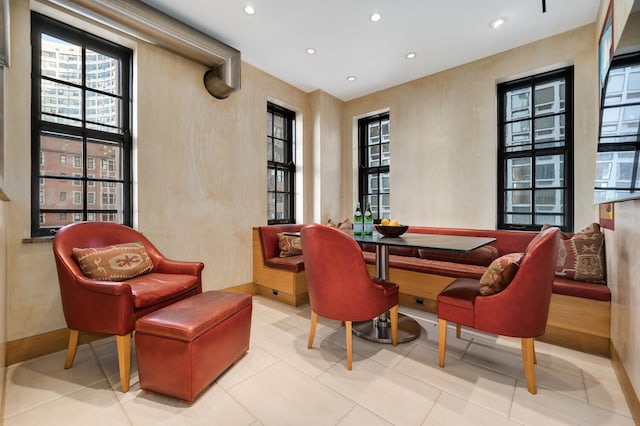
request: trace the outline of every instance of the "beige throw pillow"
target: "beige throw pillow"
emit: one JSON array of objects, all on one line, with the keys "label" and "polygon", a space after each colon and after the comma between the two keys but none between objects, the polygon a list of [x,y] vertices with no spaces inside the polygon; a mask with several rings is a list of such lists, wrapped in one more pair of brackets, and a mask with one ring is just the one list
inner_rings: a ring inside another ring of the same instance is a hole
[{"label": "beige throw pillow", "polygon": [[96,248],[72,248],[72,254],[74,258],[78,263],[84,275],[95,280],[102,281],[123,281],[152,271],[153,264],[146,251],[144,245],[140,242],[134,242]]}]

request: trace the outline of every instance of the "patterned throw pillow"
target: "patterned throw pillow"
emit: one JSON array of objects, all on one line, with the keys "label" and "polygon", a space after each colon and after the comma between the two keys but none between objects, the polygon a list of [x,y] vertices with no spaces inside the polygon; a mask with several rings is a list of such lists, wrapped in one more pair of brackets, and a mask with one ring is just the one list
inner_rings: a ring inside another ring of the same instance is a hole
[{"label": "patterned throw pillow", "polygon": [[518,269],[523,256],[523,253],[511,253],[502,256],[494,260],[489,266],[481,278],[479,290],[482,296],[486,296],[498,293],[504,290],[509,284],[515,275]]},{"label": "patterned throw pillow", "polygon": [[284,233],[277,233],[278,240],[278,244],[280,252],[278,257],[288,257],[292,256],[301,255],[302,251],[301,238],[298,236],[285,235]]},{"label": "patterned throw pillow", "polygon": [[102,281],[123,281],[152,271],[153,264],[141,242],[134,242],[96,248],[73,248],[72,253],[74,258],[78,263],[84,275],[95,280]]},{"label": "patterned throw pillow", "polygon": [[[555,275],[559,277],[580,281],[596,283],[605,283],[604,233],[601,232],[600,227],[597,223],[593,223],[576,233],[571,237],[565,234],[561,234],[561,240],[559,246]],[[546,229],[550,225],[543,225],[542,230]]]}]

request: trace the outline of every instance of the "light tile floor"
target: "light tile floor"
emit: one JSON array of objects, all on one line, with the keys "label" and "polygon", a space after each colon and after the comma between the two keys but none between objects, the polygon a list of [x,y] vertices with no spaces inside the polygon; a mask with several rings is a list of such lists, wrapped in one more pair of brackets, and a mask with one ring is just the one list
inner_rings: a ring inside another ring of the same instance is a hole
[{"label": "light tile floor", "polygon": [[456,339],[453,327],[448,335],[446,368],[438,367],[436,316],[402,307],[400,311],[417,319],[423,328],[421,338],[395,347],[355,338],[353,371],[347,372],[344,329],[338,322],[320,318],[313,350],[306,349],[310,310],[308,305],[296,308],[254,296],[250,351],[191,405],[139,389],[136,363],[132,364],[131,389],[126,395],[120,392],[115,340],[111,338],[80,346],[72,369],[63,370],[64,351],[6,368],[4,412],[4,425],[213,425],[517,425],[634,425],[609,359],[536,342],[538,395],[528,394],[522,368],[519,341],[463,330],[462,339]]}]

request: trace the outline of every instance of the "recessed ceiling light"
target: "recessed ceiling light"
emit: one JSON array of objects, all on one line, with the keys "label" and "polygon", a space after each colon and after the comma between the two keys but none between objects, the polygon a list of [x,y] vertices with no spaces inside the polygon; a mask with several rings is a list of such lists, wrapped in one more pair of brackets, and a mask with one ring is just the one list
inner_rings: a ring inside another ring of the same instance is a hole
[{"label": "recessed ceiling light", "polygon": [[316,51],[314,48],[307,48],[306,51],[307,54],[310,55],[315,55]]},{"label": "recessed ceiling light", "polygon": [[409,59],[413,59],[418,55],[414,52],[410,52],[406,54],[406,58]]},{"label": "recessed ceiling light", "polygon": [[256,12],[255,8],[251,5],[246,5],[244,8],[244,12],[248,15],[254,15]]},{"label": "recessed ceiling light", "polygon": [[375,12],[370,15],[370,20],[373,22],[377,22],[381,20],[381,14],[377,12]]},{"label": "recessed ceiling light", "polygon": [[499,18],[490,22],[489,25],[491,28],[496,29],[503,25],[505,23],[505,19],[503,18]]},{"label": "recessed ceiling light", "polygon": [[347,81],[352,82],[356,80],[356,76],[350,75],[352,76],[348,76],[347,78]]}]

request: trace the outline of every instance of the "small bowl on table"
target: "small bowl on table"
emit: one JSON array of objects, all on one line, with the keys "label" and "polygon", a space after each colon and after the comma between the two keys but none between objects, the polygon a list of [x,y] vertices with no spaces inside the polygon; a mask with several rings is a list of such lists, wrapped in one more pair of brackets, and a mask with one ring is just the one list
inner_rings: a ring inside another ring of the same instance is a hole
[{"label": "small bowl on table", "polygon": [[408,227],[407,225],[390,226],[376,225],[375,226],[376,231],[383,235],[385,237],[399,237],[407,231]]}]

